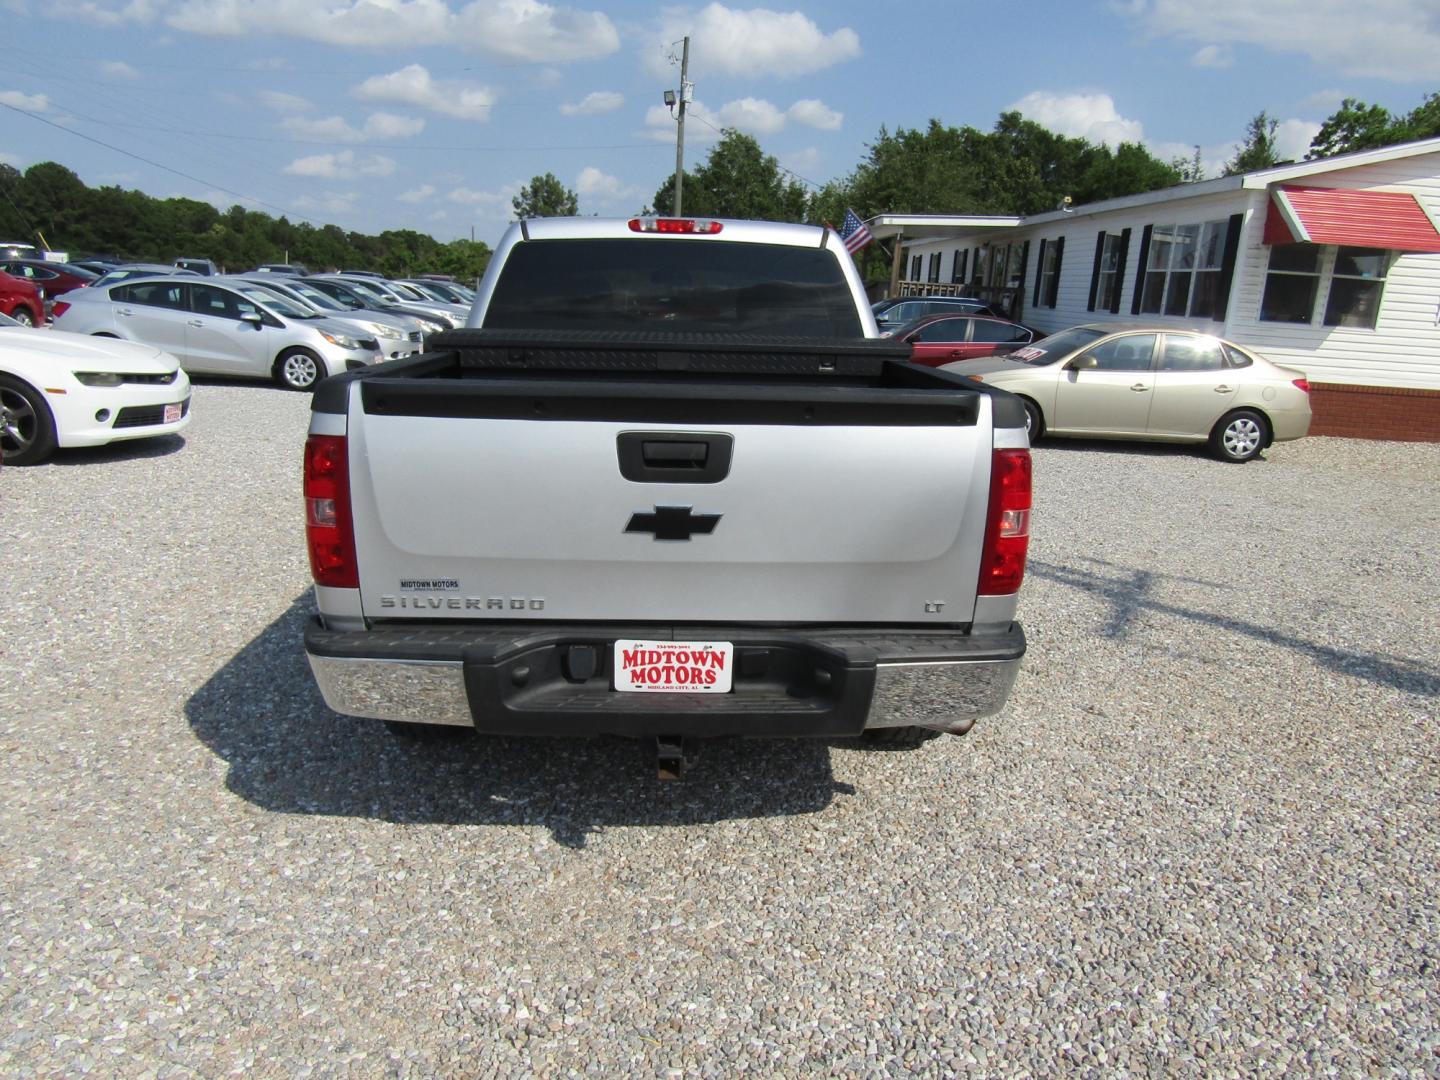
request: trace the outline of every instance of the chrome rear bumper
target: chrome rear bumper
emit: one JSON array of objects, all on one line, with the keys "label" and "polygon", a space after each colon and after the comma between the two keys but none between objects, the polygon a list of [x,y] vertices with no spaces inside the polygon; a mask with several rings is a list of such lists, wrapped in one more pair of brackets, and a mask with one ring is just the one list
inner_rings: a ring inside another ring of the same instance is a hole
[{"label": "chrome rear bumper", "polygon": [[[804,691],[758,683],[748,695],[738,680],[736,693],[677,704],[683,720],[652,718],[631,710],[649,710],[658,694],[643,704],[633,695],[609,693],[609,675],[601,668],[589,682],[511,691],[516,666],[511,653],[524,660],[518,671],[542,671],[550,654],[585,634],[583,628],[545,627],[542,633],[507,628],[473,636],[453,630],[326,631],[316,619],[306,630],[307,657],[325,702],[333,711],[353,716],[531,734],[648,733],[647,725],[669,728],[683,722],[686,735],[722,734],[835,736],[865,729],[917,726],[954,733],[967,732],[976,720],[999,712],[1007,700],[1025,650],[1024,634],[1016,623],[1003,634],[986,637],[877,629],[872,642],[858,628],[763,637],[771,649],[818,655],[817,670],[833,661],[835,674]],[[758,640],[752,628],[728,634],[740,640]],[[477,678],[475,668],[504,673],[504,678]],[[778,665],[794,675],[796,664]]]}]

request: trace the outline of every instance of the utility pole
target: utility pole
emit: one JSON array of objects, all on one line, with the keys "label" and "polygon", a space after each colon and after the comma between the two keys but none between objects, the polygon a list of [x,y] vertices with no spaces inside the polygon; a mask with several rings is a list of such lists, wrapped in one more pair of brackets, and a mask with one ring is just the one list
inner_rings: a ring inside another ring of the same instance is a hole
[{"label": "utility pole", "polygon": [[691,95],[691,90],[688,77],[689,36],[683,39],[680,88],[678,103],[677,147],[674,186],[674,199],[673,214],[677,217],[681,215],[685,116],[687,103]]}]

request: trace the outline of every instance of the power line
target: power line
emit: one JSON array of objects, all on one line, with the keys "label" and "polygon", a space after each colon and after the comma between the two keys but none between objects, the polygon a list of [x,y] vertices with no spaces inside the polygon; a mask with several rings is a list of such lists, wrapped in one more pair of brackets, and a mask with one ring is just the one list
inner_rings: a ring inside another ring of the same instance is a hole
[{"label": "power line", "polygon": [[320,223],[286,208],[262,201],[195,176],[61,125],[36,114],[0,101],[0,106],[38,121],[56,129],[167,172],[181,177],[199,185],[231,195],[244,202],[250,202],[279,212],[317,227],[324,227]]}]

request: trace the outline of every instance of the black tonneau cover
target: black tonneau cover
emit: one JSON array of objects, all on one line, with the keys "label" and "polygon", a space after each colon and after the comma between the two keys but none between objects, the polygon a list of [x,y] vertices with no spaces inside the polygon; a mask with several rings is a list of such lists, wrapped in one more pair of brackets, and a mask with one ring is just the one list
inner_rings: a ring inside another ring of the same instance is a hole
[{"label": "black tonneau cover", "polygon": [[[749,400],[747,411],[758,422],[849,423],[860,409],[869,410],[870,423],[975,422],[979,395],[993,396],[996,427],[1024,427],[1024,413],[1018,399],[1000,390],[937,369],[910,364],[911,346],[888,339],[765,337],[725,333],[466,329],[436,334],[428,340],[426,353],[357,370],[322,381],[315,390],[312,411],[344,414],[349,382],[361,382],[366,413],[563,419],[620,418],[619,398],[630,400],[653,419],[656,400],[668,400],[677,421],[698,421],[710,416],[705,401]],[[482,407],[473,394],[460,393],[455,381],[483,381],[487,401]],[[605,376],[629,376],[623,384]]]}]

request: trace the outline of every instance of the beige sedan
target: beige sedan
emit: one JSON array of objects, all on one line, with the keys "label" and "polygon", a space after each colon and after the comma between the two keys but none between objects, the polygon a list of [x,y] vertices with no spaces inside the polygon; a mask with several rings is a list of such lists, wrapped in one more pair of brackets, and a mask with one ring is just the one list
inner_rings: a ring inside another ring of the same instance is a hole
[{"label": "beige sedan", "polygon": [[1098,438],[1125,438],[1173,442],[1206,442],[1219,459],[1236,462],[1250,461],[1273,442],[1304,437],[1310,426],[1309,386],[1302,372],[1278,366],[1234,343],[1192,331],[1136,325],[1085,325],[1054,334],[1005,356],[951,363],[941,368],[1016,393],[1024,402],[1031,443],[1043,434]]}]

